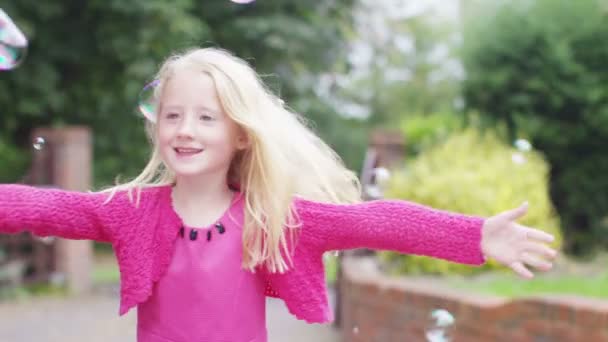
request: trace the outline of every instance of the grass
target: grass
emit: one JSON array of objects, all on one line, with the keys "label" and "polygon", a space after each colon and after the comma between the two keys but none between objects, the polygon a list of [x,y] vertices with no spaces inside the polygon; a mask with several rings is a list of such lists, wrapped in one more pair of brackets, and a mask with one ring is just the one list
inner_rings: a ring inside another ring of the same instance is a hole
[{"label": "grass", "polygon": [[117,265],[96,265],[93,271],[92,276],[94,284],[102,284],[115,283],[119,281],[120,277],[119,270]]},{"label": "grass", "polygon": [[325,269],[325,274],[326,280],[328,284],[334,284],[336,280],[337,276],[338,264],[338,259],[336,254],[335,253],[331,253],[327,252],[329,253],[325,253],[323,261],[324,261]]},{"label": "grass", "polygon": [[119,282],[120,276],[119,270],[117,262],[112,254],[107,252],[101,252],[97,251],[95,257],[96,262],[93,270],[92,275],[93,284],[99,285],[100,284],[108,284],[115,283]]},{"label": "grass", "polygon": [[470,279],[447,277],[443,280],[449,285],[458,288],[505,297],[516,297],[546,294],[562,294],[601,298],[608,299],[608,272],[603,272],[596,275],[583,277],[572,275],[537,275],[534,279],[528,280],[521,279],[513,275],[501,274],[490,274],[483,277],[483,279]]},{"label": "grass", "polygon": [[14,287],[0,288],[0,301],[21,300],[25,300],[29,298],[36,297],[44,297],[48,296],[57,297],[62,297],[67,294],[67,290],[63,287],[54,285],[46,284],[30,284]]}]

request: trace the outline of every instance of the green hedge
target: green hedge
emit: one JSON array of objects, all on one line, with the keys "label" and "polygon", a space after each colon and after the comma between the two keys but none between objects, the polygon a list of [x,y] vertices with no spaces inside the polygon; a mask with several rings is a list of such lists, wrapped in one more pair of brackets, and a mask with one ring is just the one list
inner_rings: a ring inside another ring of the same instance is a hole
[{"label": "green hedge", "polygon": [[[454,134],[443,142],[431,148],[413,160],[402,170],[396,170],[391,178],[386,193],[386,197],[405,199],[440,209],[487,217],[517,206],[528,200],[530,204],[529,213],[519,222],[523,224],[548,231],[557,237],[555,247],[559,248],[561,241],[559,229],[559,219],[554,210],[548,196],[548,166],[541,154],[535,151],[523,152],[504,144],[490,131],[482,135],[478,130],[469,129]],[[396,270],[401,273],[460,273],[464,274],[499,268],[493,260],[480,269],[425,257],[406,255],[390,252],[383,252],[379,254]]]}]

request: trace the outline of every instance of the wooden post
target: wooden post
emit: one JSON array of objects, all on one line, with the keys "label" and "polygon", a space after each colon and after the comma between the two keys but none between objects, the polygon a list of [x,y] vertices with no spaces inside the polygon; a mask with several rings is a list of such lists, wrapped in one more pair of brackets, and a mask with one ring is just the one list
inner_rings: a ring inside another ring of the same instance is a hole
[{"label": "wooden post", "polygon": [[[32,142],[41,137],[45,142],[42,149],[49,149],[48,153],[52,156],[49,165],[52,177],[51,184],[59,188],[67,190],[86,191],[91,188],[92,168],[92,149],[91,134],[88,127],[80,126],[70,126],[58,128],[40,128],[33,131]],[[55,263],[58,274],[64,280],[69,293],[78,294],[91,290],[91,271],[93,264],[93,250],[91,241],[58,239],[55,245]]]},{"label": "wooden post", "polygon": [[[378,199],[369,195],[368,188],[375,185],[375,181],[374,169],[380,167],[391,169],[397,167],[402,164],[405,158],[405,140],[403,134],[397,131],[390,131],[382,129],[377,129],[371,132],[368,147],[364,160],[363,167],[360,178],[361,182],[364,200],[371,200]],[[334,326],[340,327],[343,320],[341,293],[342,280],[342,262],[344,257],[348,255],[369,255],[375,253],[367,249],[357,249],[359,250],[345,251],[339,254],[338,259],[338,265],[335,290],[336,291],[335,316]]]}]

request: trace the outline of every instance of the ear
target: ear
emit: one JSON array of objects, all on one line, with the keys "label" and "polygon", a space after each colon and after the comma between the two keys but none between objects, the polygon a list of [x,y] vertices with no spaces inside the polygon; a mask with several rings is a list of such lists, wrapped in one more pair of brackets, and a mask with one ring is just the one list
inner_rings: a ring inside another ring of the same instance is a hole
[{"label": "ear", "polygon": [[236,144],[237,151],[238,150],[243,150],[249,147],[250,145],[250,140],[248,136],[245,132],[240,132],[237,137]]}]

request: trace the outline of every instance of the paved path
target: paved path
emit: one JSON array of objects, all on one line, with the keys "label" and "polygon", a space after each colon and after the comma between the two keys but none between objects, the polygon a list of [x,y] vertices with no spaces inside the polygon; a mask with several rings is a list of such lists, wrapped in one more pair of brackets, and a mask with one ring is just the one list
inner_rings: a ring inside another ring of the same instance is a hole
[{"label": "paved path", "polygon": [[[118,317],[118,300],[115,293],[110,293],[106,291],[85,297],[73,298],[35,298],[17,302],[0,302],[0,342],[85,342],[135,342],[136,313],[134,309],[123,317]],[[287,311],[282,301],[274,299],[268,299],[267,305],[268,317],[267,324],[269,332],[269,342],[336,342],[340,341],[338,333],[329,325],[307,324],[292,317]]]}]

